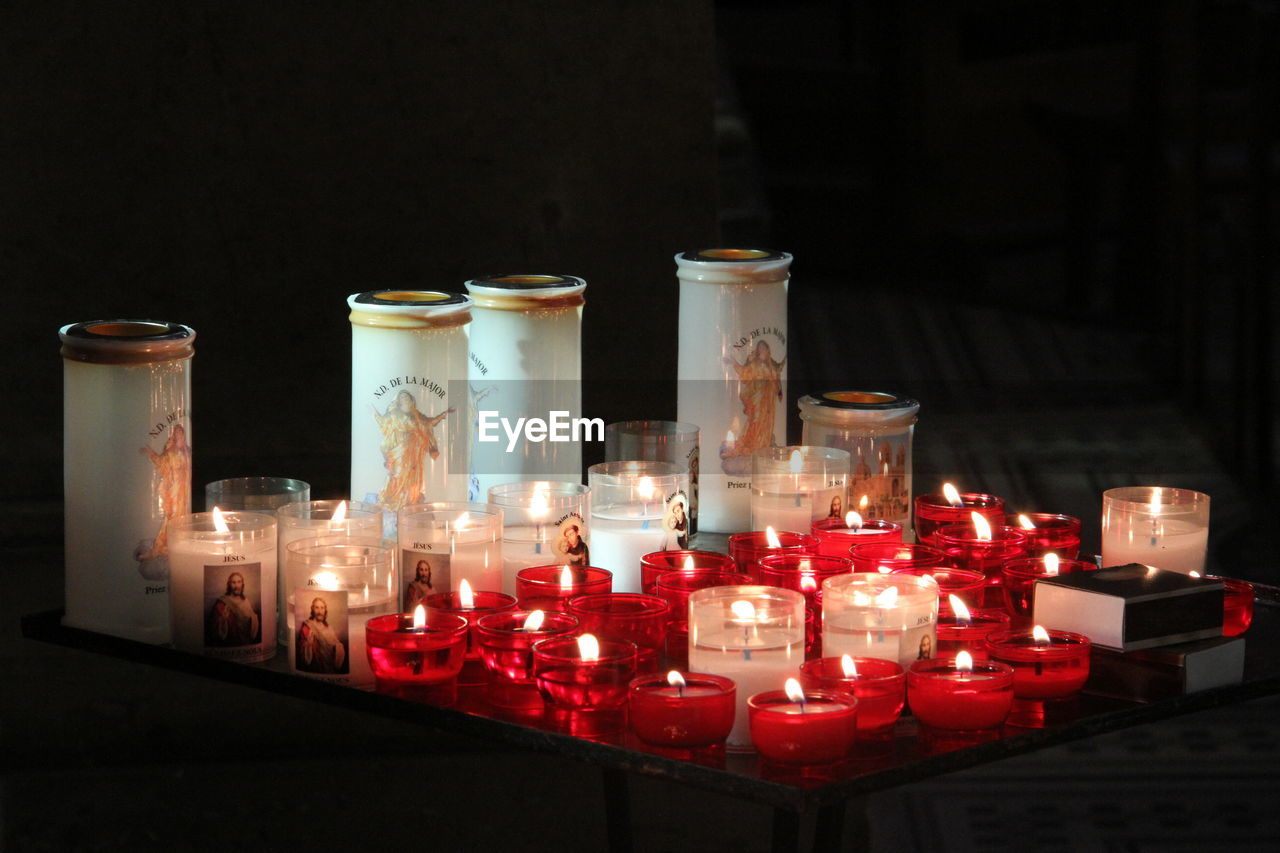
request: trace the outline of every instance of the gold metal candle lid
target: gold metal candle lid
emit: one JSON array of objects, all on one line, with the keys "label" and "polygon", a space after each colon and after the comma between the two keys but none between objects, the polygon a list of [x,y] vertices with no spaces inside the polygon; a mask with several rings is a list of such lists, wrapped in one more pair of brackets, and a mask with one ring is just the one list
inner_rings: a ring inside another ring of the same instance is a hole
[{"label": "gold metal candle lid", "polygon": [[186,359],[193,355],[194,330],[182,324],[147,320],[103,320],[70,324],[61,328],[58,333],[62,344],[61,355],[67,360],[101,364],[146,364]]},{"label": "gold metal candle lid", "polygon": [[354,294],[348,297],[348,304],[351,310],[349,318],[353,325],[393,328],[435,328],[462,325],[470,322],[470,309],[474,303],[470,296],[439,291],[403,289],[383,289]]},{"label": "gold metal candle lid", "polygon": [[865,424],[875,423],[884,426],[916,423],[920,403],[913,399],[879,391],[848,390],[827,392],[817,395],[807,395],[798,400],[802,420],[812,420],[835,425],[854,421]]},{"label": "gold metal candle lid", "polygon": [[878,410],[918,407],[919,403],[915,400],[884,392],[864,391],[832,391],[816,396],[806,396],[804,400],[813,405],[845,409]]},{"label": "gold metal candle lid", "polygon": [[703,282],[715,284],[758,284],[788,281],[792,255],[786,252],[756,248],[705,248],[683,252],[675,256],[679,276],[682,280]]},{"label": "gold metal candle lid", "polygon": [[466,288],[475,300],[478,307],[502,310],[522,310],[545,309],[582,306],[585,302],[583,292],[587,284],[585,280],[576,276],[532,274],[505,274],[487,276],[467,281]]}]

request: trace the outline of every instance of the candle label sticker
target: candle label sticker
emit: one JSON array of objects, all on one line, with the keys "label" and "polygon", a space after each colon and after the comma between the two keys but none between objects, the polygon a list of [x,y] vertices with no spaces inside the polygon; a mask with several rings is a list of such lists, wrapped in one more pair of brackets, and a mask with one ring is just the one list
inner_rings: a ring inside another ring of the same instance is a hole
[{"label": "candle label sticker", "polygon": [[[729,387],[736,392],[740,406],[740,416],[735,414],[732,441],[728,435],[721,444],[719,452],[723,473],[733,476],[749,476],[751,472],[751,455],[758,450],[777,445],[776,424],[779,407],[785,404],[783,384],[786,366],[786,336],[784,331],[776,326],[754,328],[730,343],[734,352],[724,360],[729,372]],[[748,488],[749,482],[739,485],[730,480],[729,488]]]},{"label": "candle label sticker", "polygon": [[552,546],[558,563],[583,567],[590,566],[590,555],[588,543],[588,527],[582,516],[576,512],[570,512],[556,522],[557,534]]},{"label": "candle label sticker", "polygon": [[700,447],[696,442],[685,458],[689,468],[691,501],[689,507],[689,515],[690,519],[689,530],[690,535],[697,534],[700,455]]},{"label": "candle label sticker", "polygon": [[405,576],[409,578],[404,591],[402,612],[410,612],[420,603],[425,603],[426,596],[440,592],[447,592],[452,588],[450,573],[451,554],[432,551],[431,543],[415,542],[413,548],[402,549],[402,565],[405,569]]},{"label": "candle label sticker", "polygon": [[[173,518],[191,513],[191,448],[186,439],[186,408],[179,408],[167,413],[162,420],[156,421],[147,432],[152,441],[141,446],[139,452],[148,459],[152,468],[152,515],[154,524],[155,510],[158,506],[160,516],[154,536],[138,540],[132,555],[138,564],[138,572],[148,581],[166,580],[169,576],[168,543],[168,526]],[[146,594],[165,592],[167,588],[160,586],[147,586]]]},{"label": "candle label sticker", "polygon": [[691,524],[688,495],[682,490],[678,490],[666,497],[663,518],[663,528],[666,534],[662,550],[681,550],[688,549]]},{"label": "candle label sticker", "polygon": [[[910,448],[910,432],[904,432],[898,435],[882,436],[858,436],[831,444],[850,451],[853,457],[850,485],[848,489],[850,509],[858,510],[865,519],[883,519],[905,524],[910,515],[910,483],[907,472]],[[865,495],[867,501],[865,511],[860,503]]]},{"label": "candle label sticker", "polygon": [[382,489],[372,500],[395,512],[408,505],[428,500],[428,486],[433,478],[433,469],[441,455],[441,447],[446,445],[448,428],[446,418],[456,410],[446,406],[446,391],[444,386],[429,379],[415,376],[392,377],[373,392],[376,402],[370,407],[380,435],[379,448],[386,473],[385,483]]},{"label": "candle label sticker", "polygon": [[345,676],[350,674],[348,596],[347,591],[322,589],[312,586],[295,590],[294,599],[295,628],[293,634],[294,645],[293,666],[295,671],[310,674]]},{"label": "candle label sticker", "polygon": [[205,652],[211,656],[235,659],[259,657],[262,640],[262,606],[261,563],[237,562],[233,554],[228,556],[231,562],[204,566],[203,612]]}]

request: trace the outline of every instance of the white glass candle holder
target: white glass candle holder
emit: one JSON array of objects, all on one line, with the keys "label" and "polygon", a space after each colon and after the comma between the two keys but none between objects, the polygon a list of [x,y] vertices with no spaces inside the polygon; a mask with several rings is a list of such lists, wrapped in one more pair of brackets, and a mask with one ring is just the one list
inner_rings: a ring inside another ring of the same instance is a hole
[{"label": "white glass candle holder", "polygon": [[297,540],[288,546],[286,567],[291,585],[288,598],[289,664],[294,673],[368,690],[374,689],[374,676],[366,654],[365,625],[372,617],[397,612],[398,589],[393,548],[380,540],[349,537]]},{"label": "white glass candle holder", "polygon": [[600,462],[588,469],[588,480],[592,497],[591,520],[592,565],[609,570],[613,573],[613,592],[641,593],[641,560],[647,554],[662,550],[687,549],[689,544],[689,476],[687,468],[676,463],[643,461]]},{"label": "white glass candle holder", "polygon": [[467,492],[467,395],[454,393],[466,387],[471,300],[468,296],[432,291],[381,290],[355,294],[348,298],[352,336],[351,495],[363,502],[380,504],[389,510],[386,520],[393,524],[395,513],[406,506],[432,500],[465,500]]},{"label": "white glass candle holder", "polygon": [[814,521],[828,518],[843,519],[847,508],[847,485],[850,457],[849,452],[835,448],[807,446],[782,446],[757,451],[752,459],[751,500],[751,530],[764,530],[768,527],[780,530],[808,533]]},{"label": "white glass candle holder", "polygon": [[853,573],[827,578],[822,585],[822,657],[838,657],[843,654],[895,661],[906,667],[917,659],[933,658],[936,646],[936,627],[938,608],[937,584],[931,577],[872,573]]},{"label": "white glass candle holder", "polygon": [[291,478],[254,476],[223,479],[207,483],[204,490],[206,511],[211,511],[216,505],[222,512],[235,511],[276,512],[279,508],[291,503],[306,502],[310,500],[310,484],[300,480]]},{"label": "white glass candle holder", "polygon": [[756,249],[708,249],[676,255],[680,290],[678,373],[678,420],[698,425],[710,459],[699,472],[699,512],[702,529],[728,533],[746,530],[750,520],[749,495],[752,453],[786,440],[785,397],[787,350],[787,291],[791,254]]},{"label": "white glass candle holder", "polygon": [[287,551],[290,544],[299,540],[329,537],[354,537],[364,539],[380,539],[384,528],[383,508],[377,504],[354,501],[330,499],[290,503],[282,506],[275,512],[279,523],[278,538],[278,558],[279,574],[277,600],[280,604],[280,615],[278,621],[278,642],[286,647],[289,643],[289,623],[285,609],[293,581],[289,579],[287,570]]},{"label": "white glass candle holder", "polygon": [[404,588],[401,612],[410,612],[430,594],[457,592],[461,580],[466,579],[473,592],[503,590],[502,544],[503,534],[503,515],[500,509],[490,504],[457,502],[419,504],[401,510],[398,525],[399,544]]},{"label": "white glass candle holder", "polygon": [[[471,415],[471,473],[469,500],[481,500],[491,486],[527,480],[580,481],[582,475],[581,437],[600,439],[600,436],[581,436],[567,441],[520,441],[509,452],[507,435],[497,427],[498,417],[516,423],[518,418],[552,419],[553,412],[570,423],[581,417],[581,320],[586,282],[582,278],[561,275],[496,275],[465,282],[469,294],[475,300],[470,331],[469,391],[473,402]],[[492,413],[493,427],[485,432],[495,441],[481,441],[480,424],[484,412]]]},{"label": "white glass candle holder", "polygon": [[1208,540],[1210,497],[1203,493],[1185,489],[1141,486],[1111,489],[1104,492],[1102,518],[1102,557],[1104,567],[1137,563],[1177,572],[1204,572]]},{"label": "white glass candle holder", "polygon": [[503,535],[502,544],[503,568],[502,593],[516,594],[516,575],[522,568],[554,564],[585,567],[591,565],[590,536],[591,495],[588,487],[578,483],[551,481],[526,481],[492,486],[488,494],[489,503],[501,509],[503,516]]},{"label": "white glass candle holder", "polygon": [[667,462],[683,466],[689,470],[689,535],[696,535],[698,528],[698,503],[700,463],[699,428],[696,424],[654,420],[634,420],[612,423],[605,427],[605,462],[637,460]]},{"label": "white glass candle holder", "polygon": [[169,588],[169,527],[176,518],[191,513],[190,367],[195,331],[184,325],[147,321],[122,320],[78,323],[60,328],[64,369],[65,623],[75,627],[151,643],[170,641]]},{"label": "white glass candle holder", "polygon": [[881,519],[901,524],[909,542],[911,537],[913,436],[920,406],[916,400],[881,392],[855,391],[836,391],[801,398],[798,402],[803,425],[802,444],[841,448],[851,454],[848,509],[858,511],[864,519]]},{"label": "white glass candle holder", "polygon": [[737,705],[734,725],[726,743],[728,750],[751,751],[751,741],[746,701],[753,695],[776,688],[797,672],[805,657],[805,598],[800,592],[764,586],[746,585],[714,587],[694,591],[688,600],[689,671],[715,674],[733,679],[737,687]]},{"label": "white glass candle holder", "polygon": [[247,511],[214,514],[210,512],[187,515],[172,522],[170,541],[170,596],[173,645],[182,650],[240,662],[260,662],[273,657],[276,651],[277,575],[277,518],[266,513]]}]

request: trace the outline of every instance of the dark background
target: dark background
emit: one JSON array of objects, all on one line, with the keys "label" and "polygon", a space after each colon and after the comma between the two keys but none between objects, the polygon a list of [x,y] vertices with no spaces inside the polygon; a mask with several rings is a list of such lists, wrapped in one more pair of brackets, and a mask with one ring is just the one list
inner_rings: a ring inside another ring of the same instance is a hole
[{"label": "dark background", "polygon": [[[193,400],[195,482],[254,473],[302,477],[320,498],[345,493],[349,443],[349,293],[384,286],[458,290],[465,279],[491,272],[556,272],[586,277],[585,415],[674,418],[676,251],[713,244],[760,244],[792,252],[790,396],[848,386],[898,391],[923,402],[916,442],[916,491],[953,477],[965,488],[998,492],[1019,509],[1069,512],[1086,520],[1086,548],[1095,545],[1102,489],[1151,482],[1213,494],[1212,566],[1253,580],[1280,580],[1270,538],[1276,476],[1276,218],[1277,16],[1273,3],[1028,0],[547,2],[95,3],[41,1],[0,6],[0,273],[8,298],[5,460],[5,659],[14,689],[5,691],[5,837],[22,848],[166,848],[192,837],[183,809],[208,799],[204,832],[219,824],[218,786],[254,775],[261,800],[310,778],[294,759],[322,741],[349,775],[372,774],[366,752],[399,773],[426,761],[438,773],[509,769],[508,757],[451,740],[403,743],[419,734],[169,674],[22,643],[16,615],[61,605],[61,385],[56,328],[80,320],[126,317],[181,321],[197,329]],[[303,797],[258,823],[238,805],[262,846],[284,845],[319,814]],[[238,750],[192,744],[239,714]],[[744,845],[741,813],[709,826],[733,827],[722,843]],[[50,823],[42,803],[80,791]],[[349,789],[342,809],[377,809]]]}]

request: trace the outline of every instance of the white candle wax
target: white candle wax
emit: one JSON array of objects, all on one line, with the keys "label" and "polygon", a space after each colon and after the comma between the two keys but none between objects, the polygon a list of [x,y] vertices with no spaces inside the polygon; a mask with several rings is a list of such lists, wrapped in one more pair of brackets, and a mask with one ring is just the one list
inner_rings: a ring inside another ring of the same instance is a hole
[{"label": "white candle wax", "polygon": [[799,488],[791,488],[790,478],[782,478],[782,482],[774,485],[786,488],[779,490],[771,490],[767,483],[762,489],[753,485],[751,496],[751,530],[762,530],[771,525],[777,530],[786,530],[804,533],[809,532],[813,521],[828,517],[834,499],[843,495],[843,489],[810,488],[807,479],[820,483],[822,478],[802,478]]},{"label": "white candle wax", "polygon": [[674,546],[674,533],[669,547],[668,534],[663,525],[663,505],[661,500],[655,500],[648,505],[616,506],[592,513],[592,565],[613,571],[613,592],[641,592],[640,561],[644,555]]},{"label": "white candle wax", "polygon": [[1186,573],[1192,571],[1203,572],[1207,550],[1208,534],[1207,527],[1183,520],[1174,519],[1164,520],[1155,515],[1135,518],[1132,525],[1125,526],[1117,524],[1102,533],[1102,554],[1104,567],[1136,563],[1153,566],[1165,570]]},{"label": "white candle wax", "polygon": [[751,749],[751,742],[747,701],[752,695],[769,690],[779,689],[788,677],[792,677],[804,660],[803,629],[791,630],[780,628],[752,628],[746,633],[741,626],[728,626],[720,630],[699,630],[690,634],[689,659],[690,671],[709,673],[731,678],[737,686],[735,721],[726,743],[729,748]]}]

